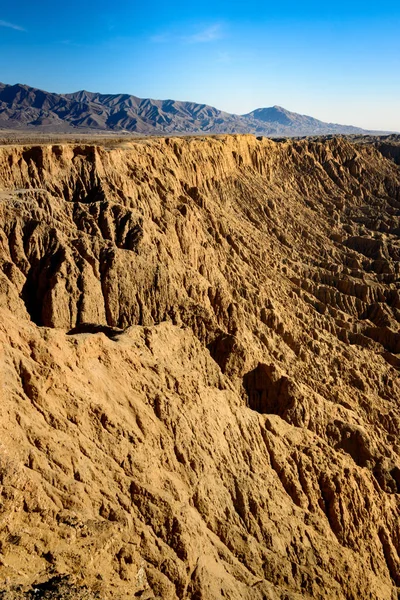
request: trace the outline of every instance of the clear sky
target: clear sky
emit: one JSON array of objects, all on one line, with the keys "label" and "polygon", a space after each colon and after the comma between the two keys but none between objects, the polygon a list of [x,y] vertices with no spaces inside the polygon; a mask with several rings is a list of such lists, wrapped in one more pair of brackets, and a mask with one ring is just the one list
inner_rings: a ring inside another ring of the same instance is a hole
[{"label": "clear sky", "polygon": [[391,0],[369,1],[333,0],[329,2],[307,0],[267,1],[205,0],[198,2],[175,0],[168,1],[150,0],[146,1],[74,0],[67,2],[21,0],[0,5],[0,81],[7,83],[24,83],[53,92],[69,92],[81,89],[111,93],[129,93],[142,97],[169,98],[207,103],[229,112],[246,113],[256,108],[277,105],[324,120],[375,129],[400,131],[400,2]]}]

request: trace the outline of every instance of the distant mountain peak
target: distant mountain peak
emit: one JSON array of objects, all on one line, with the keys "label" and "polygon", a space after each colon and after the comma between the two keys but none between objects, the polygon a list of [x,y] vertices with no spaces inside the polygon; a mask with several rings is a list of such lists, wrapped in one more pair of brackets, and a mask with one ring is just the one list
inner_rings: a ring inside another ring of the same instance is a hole
[{"label": "distant mountain peak", "polygon": [[269,136],[304,136],[311,135],[368,133],[360,128],[323,122],[311,117],[291,112],[278,105],[257,109],[245,115],[231,114],[205,104],[177,101],[172,99],[160,100],[141,98],[127,94],[103,94],[82,90],[68,94],[59,94],[51,93],[22,84],[9,85],[0,83],[0,129],[17,129],[53,132],[92,131],[125,131],[144,135],[183,134],[205,133],[209,134],[230,133],[246,133]]}]

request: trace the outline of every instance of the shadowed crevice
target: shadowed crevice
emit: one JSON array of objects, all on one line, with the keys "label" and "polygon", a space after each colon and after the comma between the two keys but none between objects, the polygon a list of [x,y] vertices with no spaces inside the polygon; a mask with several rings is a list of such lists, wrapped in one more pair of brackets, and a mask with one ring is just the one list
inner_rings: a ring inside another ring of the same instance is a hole
[{"label": "shadowed crevice", "polygon": [[293,386],[292,382],[285,376],[279,377],[274,366],[259,363],[257,367],[245,375],[243,379],[243,385],[247,394],[248,406],[253,410],[262,414],[274,414],[283,416],[293,403],[294,399]]},{"label": "shadowed crevice", "polygon": [[67,335],[87,334],[91,334],[102,333],[112,340],[116,340],[114,339],[125,331],[123,329],[100,324],[90,323],[82,323],[67,332]]}]

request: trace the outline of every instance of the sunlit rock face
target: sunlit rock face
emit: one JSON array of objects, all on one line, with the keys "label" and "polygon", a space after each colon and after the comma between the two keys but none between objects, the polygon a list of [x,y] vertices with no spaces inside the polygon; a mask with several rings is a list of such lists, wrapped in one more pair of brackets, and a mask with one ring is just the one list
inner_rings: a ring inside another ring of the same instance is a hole
[{"label": "sunlit rock face", "polygon": [[400,176],[395,149],[341,140],[275,142],[250,136],[226,136],[217,138],[157,139],[99,145],[0,146],[0,334],[1,338],[0,483],[0,592],[6,600],[29,597],[58,598],[261,599],[355,599],[396,600],[400,585],[400,444],[399,440],[400,296]]}]

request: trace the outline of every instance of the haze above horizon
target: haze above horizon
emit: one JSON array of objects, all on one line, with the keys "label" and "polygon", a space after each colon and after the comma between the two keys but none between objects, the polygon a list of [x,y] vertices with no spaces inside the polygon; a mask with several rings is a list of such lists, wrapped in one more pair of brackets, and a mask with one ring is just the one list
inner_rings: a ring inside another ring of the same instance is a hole
[{"label": "haze above horizon", "polygon": [[392,0],[383,3],[338,1],[330,6],[307,0],[301,6],[291,0],[283,4],[250,0],[246,4],[225,0],[205,1],[195,6],[178,0],[173,5],[155,0],[151,6],[127,1],[112,5],[104,0],[82,3],[72,0],[66,5],[56,5],[48,0],[42,0],[40,7],[26,0],[21,0],[17,7],[8,6],[0,8],[0,80],[6,83],[23,83],[49,91],[64,93],[83,89],[105,93],[129,93],[140,97],[169,98],[209,104],[231,113],[244,114],[256,108],[276,105],[326,121],[353,125],[369,129],[400,131],[400,6]]}]

